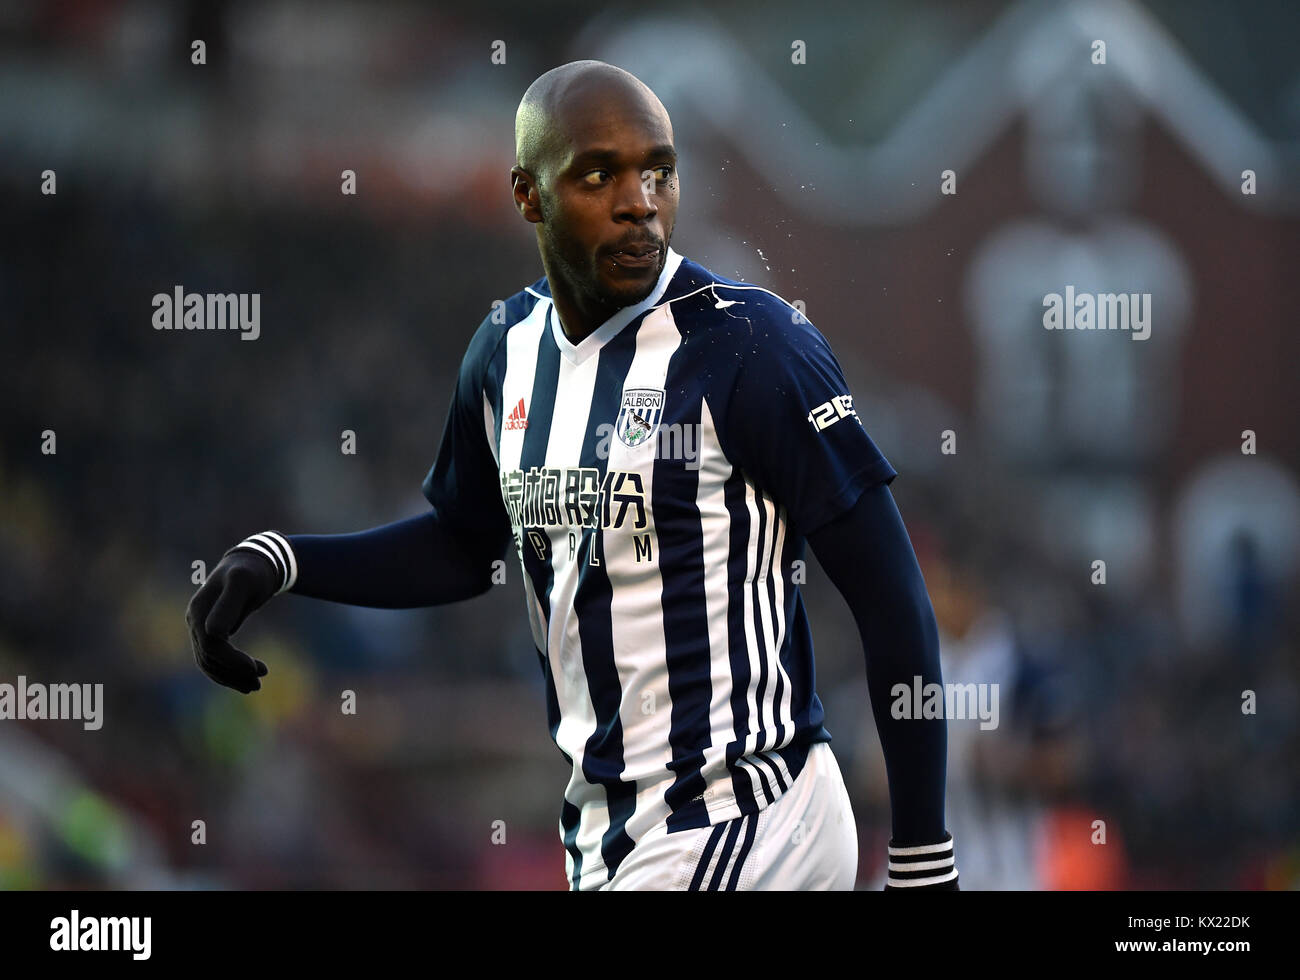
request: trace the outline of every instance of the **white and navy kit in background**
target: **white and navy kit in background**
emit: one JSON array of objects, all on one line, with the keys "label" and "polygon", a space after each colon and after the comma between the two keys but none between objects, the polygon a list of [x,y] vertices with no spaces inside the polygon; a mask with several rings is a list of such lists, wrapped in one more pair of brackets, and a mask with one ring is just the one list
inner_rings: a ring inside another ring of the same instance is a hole
[{"label": "white and navy kit in background", "polygon": [[[517,294],[483,320],[466,352],[439,454],[422,487],[432,505],[465,534],[512,535],[523,573],[529,616],[545,682],[550,733],[572,768],[559,821],[571,889],[596,889],[611,882],[641,843],[659,848],[678,840],[701,855],[718,833],[698,887],[745,887],[743,863],[756,858],[752,819],[794,788],[815,744],[830,741],[815,688],[812,636],[793,571],[804,555],[805,535],[850,509],[864,489],[895,476],[857,416],[843,373],[822,335],[794,307],[760,287],[722,279],[669,248],[662,275],[646,301],[621,310],[575,346],[563,334],[545,278]],[[834,796],[833,755],[817,750],[822,782]],[[841,839],[826,845],[855,863],[856,837],[850,858]],[[726,871],[714,873],[725,849]]]}]

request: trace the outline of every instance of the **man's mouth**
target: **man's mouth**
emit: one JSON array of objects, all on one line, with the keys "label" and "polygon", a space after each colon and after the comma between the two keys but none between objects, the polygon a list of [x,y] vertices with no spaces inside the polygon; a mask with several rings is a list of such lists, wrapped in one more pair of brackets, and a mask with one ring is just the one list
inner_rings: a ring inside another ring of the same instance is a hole
[{"label": "man's mouth", "polygon": [[616,265],[626,268],[642,268],[653,267],[659,257],[660,251],[658,245],[642,243],[627,246],[613,253],[611,257]]},{"label": "man's mouth", "polygon": [[631,245],[618,250],[615,254],[625,255],[636,258],[640,258],[651,257],[657,255],[659,251],[659,247],[652,243],[644,243]]}]

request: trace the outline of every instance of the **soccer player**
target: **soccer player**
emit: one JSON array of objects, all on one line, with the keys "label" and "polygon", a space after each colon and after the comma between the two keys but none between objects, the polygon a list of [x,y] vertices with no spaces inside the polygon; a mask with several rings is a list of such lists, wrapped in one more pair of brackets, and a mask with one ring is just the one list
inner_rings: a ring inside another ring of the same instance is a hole
[{"label": "soccer player", "polygon": [[548,71],[529,86],[516,115],[517,163],[510,172],[515,206],[535,230],[545,276],[484,317],[464,355],[439,451],[422,485],[430,510],[368,531],[339,535],[254,534],[225,554],[186,611],[197,661],[211,679],[245,693],[258,690],[268,667],[230,645],[229,637],[251,612],[279,592],[389,609],[465,600],[490,588],[492,567],[513,541],[545,689],[550,735],[572,768],[559,819],[570,889],[852,889],[859,854],[854,818],[816,690],[810,627],[793,569],[809,544],[852,610],[864,645],[870,701],[885,757],[893,813],[886,888],[957,889],[958,875],[944,817],[946,731],[944,718],[893,718],[893,685],[941,683],[936,623],[924,582],[888,485],[897,474],[868,436],[826,339],[794,308],[767,289],[719,277],[669,247],[681,192],[671,122],[654,92],[631,74],[602,62],[579,61]]}]

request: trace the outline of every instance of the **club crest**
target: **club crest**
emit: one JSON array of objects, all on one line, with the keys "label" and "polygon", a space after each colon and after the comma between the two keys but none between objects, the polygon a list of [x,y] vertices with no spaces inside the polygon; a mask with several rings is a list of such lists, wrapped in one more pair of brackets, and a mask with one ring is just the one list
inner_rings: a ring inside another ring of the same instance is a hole
[{"label": "club crest", "polygon": [[630,448],[636,448],[653,439],[657,432],[662,418],[665,393],[663,389],[649,388],[630,388],[623,391],[622,404],[614,424],[615,432],[622,443]]}]

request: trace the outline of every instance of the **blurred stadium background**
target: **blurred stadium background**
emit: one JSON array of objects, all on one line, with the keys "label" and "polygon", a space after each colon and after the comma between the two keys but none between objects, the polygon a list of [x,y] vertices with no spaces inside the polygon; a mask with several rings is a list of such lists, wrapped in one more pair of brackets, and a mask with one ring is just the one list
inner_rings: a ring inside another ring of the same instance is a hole
[{"label": "blurred stadium background", "polygon": [[[487,596],[448,608],[388,613],[283,597],[251,619],[239,644],[271,665],[262,693],[246,698],[211,683],[194,666],[183,621],[192,567],[260,528],[322,533],[360,529],[418,512],[463,347],[489,307],[542,275],[532,232],[509,202],[513,112],[527,84],[555,64],[591,56],[623,66],[651,85],[671,112],[681,156],[682,202],[673,246],[716,271],[800,299],[843,363],[868,430],[902,474],[893,486],[926,573],[942,632],[945,680],[1000,684],[1000,726],[950,723],[949,812],[964,888],[1294,888],[1300,885],[1300,650],[1295,598],[1300,522],[1295,275],[1300,252],[1300,5],[1197,1],[723,4],[704,14],[679,5],[442,3],[0,2],[0,306],[4,411],[0,479],[0,681],[105,683],[104,728],[50,720],[0,723],[0,888],[565,888],[556,826],[567,767],[550,741],[517,569]],[[820,691],[859,822],[862,888],[881,884],[889,810],[857,635],[845,606],[813,562],[805,590],[817,645]],[[1065,287],[1152,294],[1151,338],[1043,331],[1042,296]],[[179,283],[194,292],[260,292],[261,338],[151,329],[151,297]],[[341,690],[357,691],[359,714],[339,713]],[[939,195],[942,170],[956,171],[957,195]],[[358,194],[340,194],[342,170],[356,171]],[[190,64],[194,38],[206,40],[206,66]],[[357,454],[340,453],[341,430],[356,431]],[[793,40],[807,42],[807,65],[791,65]],[[1106,65],[1091,64],[1092,40],[1107,41]],[[57,455],[40,453],[44,429],[57,432]],[[45,169],[57,172],[57,195],[39,192]],[[1092,584],[1093,560],[1107,561],[1106,585]],[[1258,714],[1242,714],[1244,690],[1257,692]],[[1241,193],[1245,169],[1257,173],[1258,194]],[[942,431],[956,433],[956,454],[940,453]]]}]

